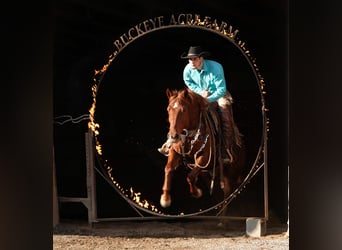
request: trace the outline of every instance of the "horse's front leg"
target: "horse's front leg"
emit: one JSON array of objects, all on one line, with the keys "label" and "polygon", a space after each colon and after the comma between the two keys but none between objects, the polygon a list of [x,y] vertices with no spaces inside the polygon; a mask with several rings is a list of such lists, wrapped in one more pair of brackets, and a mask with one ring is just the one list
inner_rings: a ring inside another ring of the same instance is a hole
[{"label": "horse's front leg", "polygon": [[165,208],[170,206],[171,204],[171,197],[170,193],[171,189],[171,184],[172,178],[174,171],[178,165],[179,165],[180,161],[174,151],[170,151],[167,163],[164,169],[164,181],[162,189],[162,194],[160,198],[160,205]]}]

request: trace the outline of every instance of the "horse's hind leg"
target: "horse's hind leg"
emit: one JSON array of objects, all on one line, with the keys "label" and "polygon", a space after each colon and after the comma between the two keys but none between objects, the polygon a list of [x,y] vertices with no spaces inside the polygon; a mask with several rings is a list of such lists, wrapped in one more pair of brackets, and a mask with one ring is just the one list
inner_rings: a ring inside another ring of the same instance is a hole
[{"label": "horse's hind leg", "polygon": [[[225,199],[230,195],[231,191],[231,186],[229,180],[227,176],[224,176],[222,181],[221,182],[220,186],[223,192],[223,199]],[[220,216],[224,216],[223,217],[227,216],[228,205],[225,203],[223,203],[223,207],[221,211],[220,212]],[[222,228],[226,228],[228,221],[223,218],[221,219],[220,219],[218,224],[217,225],[217,226]]]},{"label": "horse's hind leg", "polygon": [[188,185],[189,183],[190,193],[196,198],[200,198],[202,195],[202,190],[196,186],[197,181],[199,173],[200,173],[201,169],[196,167],[194,168],[193,168],[191,172],[188,174],[187,179]]}]

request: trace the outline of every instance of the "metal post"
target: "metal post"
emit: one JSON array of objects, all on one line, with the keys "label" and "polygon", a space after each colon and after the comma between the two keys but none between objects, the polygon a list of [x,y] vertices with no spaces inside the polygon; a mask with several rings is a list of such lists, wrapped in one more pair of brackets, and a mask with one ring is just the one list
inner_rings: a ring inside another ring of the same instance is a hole
[{"label": "metal post", "polygon": [[91,226],[93,222],[97,222],[97,213],[96,198],[95,177],[94,168],[95,164],[94,157],[94,141],[93,132],[89,129],[85,134],[85,143],[86,165],[86,181],[87,193],[87,197],[63,197],[59,196],[58,199],[59,202],[79,202],[83,204],[87,208],[88,216],[88,222]]},{"label": "metal post", "polygon": [[53,184],[53,227],[57,226],[59,223],[59,212],[58,195],[57,189],[56,174],[55,163],[55,159],[54,146],[53,148]]},{"label": "metal post", "polygon": [[267,222],[269,218],[268,203],[268,175],[267,148],[267,124],[266,122],[264,129],[263,153],[263,160],[264,160],[263,164],[264,178],[264,217],[262,218],[247,218],[246,223],[246,233],[248,236],[255,237],[259,237],[265,235],[267,230]]},{"label": "metal post", "polygon": [[88,211],[88,223],[90,224],[93,222],[97,222],[97,216],[96,195],[96,184],[94,170],[94,164],[95,166],[94,157],[94,142],[93,131],[90,130],[92,129],[88,129],[88,132],[85,133],[86,158],[87,176],[86,180],[87,184],[87,189],[88,207],[87,205]]},{"label": "metal post", "polygon": [[267,134],[267,120],[265,125],[264,140],[264,212],[265,222],[268,221],[269,217],[268,200],[268,168],[267,145],[268,141]]}]

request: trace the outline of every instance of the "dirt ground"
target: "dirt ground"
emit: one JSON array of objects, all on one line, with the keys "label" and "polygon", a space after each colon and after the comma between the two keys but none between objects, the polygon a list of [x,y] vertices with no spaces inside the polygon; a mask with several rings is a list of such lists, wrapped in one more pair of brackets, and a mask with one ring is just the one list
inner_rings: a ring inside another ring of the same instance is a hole
[{"label": "dirt ground", "polygon": [[90,225],[85,221],[62,221],[54,228],[53,243],[53,249],[61,249],[65,250],[72,249],[96,249],[100,250],[111,249],[156,249],[160,250],[165,249],[206,249],[210,250],[221,249],[247,249],[251,250],[256,249],[261,250],[275,249],[280,250],[285,249],[289,249],[289,244],[288,227],[286,223],[280,223],[276,221],[269,220],[266,225],[266,234],[260,237],[251,237],[246,234],[246,220],[227,220],[226,226],[220,226],[218,220],[202,219],[187,219],[185,220],[124,220],[100,222],[94,223]]}]

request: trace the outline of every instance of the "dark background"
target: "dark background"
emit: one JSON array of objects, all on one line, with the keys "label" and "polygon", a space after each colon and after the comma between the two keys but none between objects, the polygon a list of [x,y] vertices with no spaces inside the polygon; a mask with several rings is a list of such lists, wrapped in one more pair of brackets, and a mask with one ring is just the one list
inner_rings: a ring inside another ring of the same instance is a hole
[{"label": "dark background", "polygon": [[[57,123],[62,115],[69,115],[75,118],[87,113],[92,103],[91,89],[95,69],[99,69],[108,62],[108,57],[115,49],[113,42],[130,28],[149,18],[163,15],[167,19],[171,14],[188,13],[197,14],[226,22],[239,30],[238,38],[244,42],[254,58],[266,83],[266,105],[269,110],[266,115],[270,119],[268,138],[269,209],[285,223],[287,219],[288,197],[288,118],[287,13],[287,1],[260,1],[253,3],[242,1],[203,2],[199,1],[175,1],[163,4],[152,1],[140,3],[126,1],[122,3],[71,1],[61,1],[56,4],[56,12],[53,65],[54,146],[58,192],[60,196],[82,197],[86,195],[84,134],[87,130],[87,121],[69,122],[62,125]],[[133,186],[157,204],[161,190],[163,166],[166,160],[156,150],[164,141],[167,130],[165,88],[183,88],[181,72],[186,62],[178,57],[191,45],[200,44],[209,50],[214,58],[221,62],[225,69],[228,87],[234,98],[234,114],[249,149],[249,165],[251,166],[261,142],[262,124],[261,120],[260,93],[257,82],[243,56],[228,40],[207,31],[196,29],[170,29],[153,32],[144,36],[133,42],[118,55],[106,72],[100,86],[97,98],[96,121],[100,123],[100,137],[105,155],[116,168],[115,172],[121,183],[128,187]],[[263,174],[261,170],[242,194],[232,205],[231,214],[245,216],[263,216]],[[132,212],[122,208],[125,203],[103,179],[97,177],[98,217],[133,216]],[[85,209],[80,205],[63,203],[60,207],[60,218],[87,218]],[[165,213],[193,211],[187,207],[187,198],[178,194],[179,202],[175,201],[175,206],[179,206],[180,211],[169,210]],[[202,204],[194,209],[205,208],[209,204]]]},{"label": "dark background", "polygon": [[[3,121],[1,125],[2,132],[1,149],[1,186],[0,190],[2,199],[1,214],[1,248],[6,249],[52,249],[53,228],[52,223],[53,208],[52,203],[53,123],[53,98],[54,54],[56,18],[56,3],[51,1],[41,2],[24,2],[12,1],[7,3],[1,16],[3,65],[1,69],[3,74],[1,106]],[[342,120],[338,113],[341,102],[340,68],[342,36],[340,31],[341,17],[341,3],[336,1],[315,2],[309,1],[290,1],[288,38],[289,42],[289,118],[290,205],[290,249],[341,249],[342,244],[340,235],[341,207],[341,124]],[[262,16],[255,12],[248,2],[244,2],[242,10],[234,7],[237,2],[219,10],[237,13],[247,13]],[[249,24],[259,30],[263,28],[257,25],[251,17]],[[275,25],[268,37],[277,34]],[[264,6],[273,6],[274,1],[268,1]],[[264,53],[259,53],[255,55],[260,60]],[[269,46],[274,40],[265,40]],[[269,22],[267,27],[273,26],[274,22]],[[262,46],[264,52],[269,48]],[[269,67],[276,67],[269,62]]]}]

